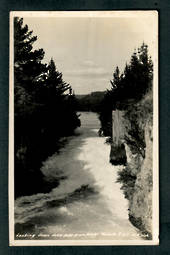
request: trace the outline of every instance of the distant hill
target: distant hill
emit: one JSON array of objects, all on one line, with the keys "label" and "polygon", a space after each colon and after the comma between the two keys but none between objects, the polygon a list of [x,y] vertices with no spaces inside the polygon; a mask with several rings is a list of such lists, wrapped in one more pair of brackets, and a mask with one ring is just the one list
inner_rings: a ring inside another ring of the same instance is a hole
[{"label": "distant hill", "polygon": [[80,111],[88,111],[99,112],[101,107],[101,103],[104,97],[105,93],[105,91],[97,91],[86,95],[75,95],[75,96],[77,100],[77,110]]}]

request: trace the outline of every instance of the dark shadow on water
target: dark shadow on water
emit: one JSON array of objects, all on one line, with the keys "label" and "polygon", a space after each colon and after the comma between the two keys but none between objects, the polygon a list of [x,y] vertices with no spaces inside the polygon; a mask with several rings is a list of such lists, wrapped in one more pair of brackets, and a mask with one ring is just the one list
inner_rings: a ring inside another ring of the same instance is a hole
[{"label": "dark shadow on water", "polygon": [[[30,215],[30,217],[26,218],[23,223],[15,223],[15,234],[28,232],[31,233],[35,233],[47,225],[52,225],[57,224],[57,222],[61,224],[62,222],[67,224],[67,221],[70,221],[70,218],[63,214],[58,214],[51,211],[56,210],[68,204],[73,203],[77,201],[84,201],[89,199],[96,201],[96,196],[100,190],[95,190],[95,181],[93,176],[87,168],[87,162],[83,160],[79,160],[77,156],[81,150],[83,145],[87,142],[86,138],[90,138],[97,137],[101,139],[98,134],[97,129],[93,129],[86,127],[81,127],[76,129],[74,135],[67,138],[65,145],[57,155],[57,153],[52,156],[57,157],[59,161],[62,160],[61,156],[64,155],[65,151],[71,153],[71,157],[65,159],[66,164],[63,166],[67,168],[71,164],[74,171],[75,179],[76,177],[75,169],[79,177],[82,181],[79,187],[75,185],[75,189],[71,192],[65,195],[61,198],[57,198],[54,194],[52,190],[60,188],[61,181],[69,181],[69,176],[66,176],[68,172],[63,169],[59,169],[59,175],[53,179],[48,177],[46,180],[46,185],[53,188],[47,192],[41,192],[48,195],[49,199],[39,207],[38,201],[34,200],[30,202],[28,200],[24,201],[24,196],[19,206],[21,208],[26,208],[25,215],[28,207],[28,215],[29,213],[29,208],[31,202],[34,206],[34,215]],[[56,170],[57,166],[54,166]],[[49,196],[51,192],[51,197]],[[35,206],[37,202],[37,207]],[[24,239],[29,239],[28,237]],[[22,209],[21,212],[22,215]]]},{"label": "dark shadow on water", "polygon": [[90,196],[98,193],[94,188],[89,186],[90,185],[82,185],[81,187],[77,189],[73,192],[71,193],[66,197],[62,199],[58,199],[47,202],[46,205],[49,208],[57,207],[61,206],[66,205],[69,203],[73,203],[72,202],[81,200],[86,199]]},{"label": "dark shadow on water", "polygon": [[[26,233],[33,234],[39,234],[41,231],[41,227],[43,230],[43,226],[49,225],[53,225],[58,223],[61,224],[66,224],[70,222],[70,218],[66,215],[59,214],[58,217],[56,214],[52,214],[48,213],[50,214],[39,214],[32,217],[26,222],[21,224],[19,223],[15,224],[15,235],[19,234],[18,233],[22,234]],[[92,198],[92,196],[97,195],[98,193],[94,188],[89,186],[90,185],[81,185],[81,187],[77,189],[64,198],[60,199],[56,199],[49,201],[46,202],[45,208],[48,209],[58,208],[62,206],[66,206],[67,204],[72,203],[76,201],[83,201],[88,199],[89,197]],[[44,212],[39,207],[38,211],[39,213]],[[27,237],[23,238],[22,239],[30,239]],[[21,239],[21,238],[16,237],[16,239]]]},{"label": "dark shadow on water", "polygon": [[[61,198],[57,198],[53,190],[50,197],[50,193],[45,193],[49,195],[49,199],[44,203],[42,203],[42,206],[39,206],[39,200],[34,199],[33,202],[31,199],[31,205],[27,198],[25,202],[23,196],[22,200],[19,205],[20,208],[28,208],[28,215],[30,206],[33,205],[34,209],[33,210],[34,214],[23,220],[26,222],[20,223],[15,223],[15,236],[19,233],[23,234],[26,232],[31,233],[35,233],[40,230],[43,226],[57,224],[57,222],[61,224],[71,220],[69,218],[61,214],[55,215],[52,212],[50,215],[50,211],[56,208],[56,211],[60,207],[66,206],[68,204],[72,203],[76,201],[84,201],[90,199],[94,200],[95,204],[96,195],[98,194],[98,190],[95,190],[95,181],[93,176],[90,172],[86,166],[87,162],[83,160],[78,159],[77,156],[81,150],[82,146],[86,141],[85,137],[93,137],[98,135],[91,130],[85,130],[83,128],[83,132],[77,132],[75,136],[70,137],[68,142],[64,150],[70,151],[71,155],[71,163],[68,158],[65,159],[67,164],[64,166],[69,168],[71,164],[73,169],[77,171],[78,176],[83,180],[84,184],[77,185],[73,191],[65,195]],[[59,184],[54,188],[56,189],[60,188],[61,181],[69,181],[69,176],[65,176],[67,172],[65,169],[59,169],[59,176],[57,176],[57,180],[60,179]],[[58,155],[56,154],[58,161],[63,160],[63,158],[60,159],[61,155],[64,155],[65,151],[61,151]],[[54,180],[55,184],[55,180],[49,179],[51,183],[47,182],[48,185],[51,185]],[[89,132],[87,136],[86,131]],[[75,139],[79,140],[75,142]],[[72,145],[74,149],[72,151]],[[57,166],[52,166],[55,168]],[[26,217],[23,215],[24,219]]]}]

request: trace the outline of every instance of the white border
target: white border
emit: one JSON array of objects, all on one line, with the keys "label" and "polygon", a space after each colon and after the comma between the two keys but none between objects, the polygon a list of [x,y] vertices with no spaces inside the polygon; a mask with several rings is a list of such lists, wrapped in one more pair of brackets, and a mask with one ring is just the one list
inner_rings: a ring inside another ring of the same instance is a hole
[{"label": "white border", "polygon": [[155,21],[155,26],[157,33],[156,35],[155,33],[154,44],[155,52],[153,61],[154,65],[153,72],[154,75],[153,80],[153,190],[152,201],[153,205],[152,210],[153,208],[152,215],[153,219],[152,220],[152,226],[153,240],[157,240],[159,244],[159,102],[158,95],[159,91],[158,86],[158,13],[157,13]]},{"label": "white border", "polygon": [[[85,245],[87,246],[96,245],[100,246],[111,245],[159,245],[159,148],[158,115],[158,11],[138,11],[132,10],[134,11],[61,11],[57,12],[51,11],[45,11],[41,12],[33,11],[14,11],[10,12],[10,61],[9,70],[10,76],[9,83],[9,181],[8,191],[9,199],[9,245],[12,246],[70,246],[68,245],[77,246],[81,246]],[[13,18],[18,15],[18,16],[27,17],[70,17],[110,17],[121,18],[125,17],[131,18],[148,16],[155,17],[155,33],[154,44],[155,52],[153,61],[154,63],[154,73],[153,106],[153,117],[153,137],[154,135],[153,144],[153,199],[152,197],[153,205],[153,240],[14,240],[14,72],[13,37],[14,33],[13,28]]]},{"label": "white border", "polygon": [[10,73],[9,82],[9,164],[8,183],[8,193],[9,201],[8,199],[9,207],[9,241],[10,245],[15,245],[14,236],[14,67],[13,62],[14,64],[13,43],[14,39],[13,34],[14,36],[13,29],[13,17],[14,17],[11,12],[10,15],[10,30],[9,28],[10,34],[10,48],[9,53],[10,58],[9,67],[9,75]]}]

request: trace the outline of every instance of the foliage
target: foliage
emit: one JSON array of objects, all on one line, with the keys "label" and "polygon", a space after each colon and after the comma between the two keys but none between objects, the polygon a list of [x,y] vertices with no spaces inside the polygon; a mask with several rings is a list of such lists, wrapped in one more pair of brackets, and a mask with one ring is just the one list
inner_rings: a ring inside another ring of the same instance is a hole
[{"label": "foliage", "polygon": [[122,184],[121,189],[123,190],[125,197],[126,198],[130,200],[132,197],[134,192],[134,188],[136,179],[136,175],[132,174],[132,172],[130,166],[127,164],[128,165],[124,167],[123,170],[119,171],[118,174],[117,182],[121,183]]},{"label": "foliage", "polygon": [[111,143],[110,159],[110,163],[114,165],[126,165],[127,159],[126,154],[125,145],[122,143],[118,145],[113,145],[115,144]]},{"label": "foliage", "polygon": [[147,92],[152,88],[153,70],[153,64],[151,58],[152,57],[148,57],[148,46],[144,42],[137,52],[135,50],[131,57],[130,63],[125,66],[124,72],[121,75],[118,66],[113,74],[113,80],[110,81],[111,85],[111,89],[107,91],[107,92],[102,103],[102,108],[100,114],[101,125],[104,133],[106,136],[111,135],[111,129],[109,129],[111,126],[112,118],[111,116],[112,110],[118,109],[119,110],[127,110],[128,107],[133,105],[140,101]]},{"label": "foliage", "polygon": [[80,111],[85,111],[100,112],[101,107],[101,103],[104,97],[105,93],[105,91],[97,91],[95,92],[90,93],[92,94],[84,95],[76,95],[77,103],[77,110]]},{"label": "foliage", "polygon": [[75,128],[80,125],[80,121],[76,112],[74,95],[70,95],[71,86],[63,81],[62,73],[57,70],[53,58],[48,65],[41,62],[44,57],[44,53],[43,49],[33,50],[33,44],[37,39],[37,37],[32,35],[33,32],[29,30],[27,25],[23,25],[23,19],[15,17],[14,20],[14,65],[15,117],[15,197],[25,194],[31,194],[37,192],[44,191],[45,187],[42,174],[40,171],[41,162],[54,152],[58,150],[61,144],[60,142],[60,138],[72,134]]}]

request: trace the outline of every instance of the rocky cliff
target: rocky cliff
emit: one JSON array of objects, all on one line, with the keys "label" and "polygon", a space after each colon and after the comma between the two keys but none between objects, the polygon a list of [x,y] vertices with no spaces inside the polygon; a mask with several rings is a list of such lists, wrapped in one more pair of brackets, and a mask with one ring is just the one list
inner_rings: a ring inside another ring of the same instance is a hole
[{"label": "rocky cliff", "polygon": [[[145,233],[147,239],[152,239],[152,174],[153,168],[152,164],[153,138],[152,130],[153,126],[152,124],[153,112],[152,91],[149,91],[141,101],[136,104],[129,107],[127,109],[124,113],[122,122],[124,133],[124,139],[121,139],[125,146],[126,156],[126,163],[122,170],[119,173],[118,178],[118,182],[121,182],[124,193],[129,202],[129,218],[133,225],[135,225],[144,235]],[[115,144],[111,146],[115,148]]]},{"label": "rocky cliff", "polygon": [[152,235],[152,150],[153,146],[152,139],[152,127],[151,125],[148,121],[145,127],[145,144],[146,142],[145,156],[142,160],[141,156],[140,159],[136,161],[132,158],[130,156],[129,164],[131,164],[131,167],[132,171],[136,177],[136,180],[134,186],[133,194],[129,200],[129,217],[130,221],[144,233],[147,234],[148,238],[150,239]]}]

